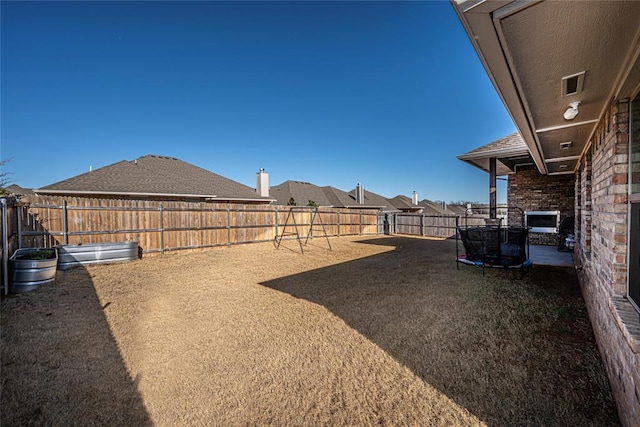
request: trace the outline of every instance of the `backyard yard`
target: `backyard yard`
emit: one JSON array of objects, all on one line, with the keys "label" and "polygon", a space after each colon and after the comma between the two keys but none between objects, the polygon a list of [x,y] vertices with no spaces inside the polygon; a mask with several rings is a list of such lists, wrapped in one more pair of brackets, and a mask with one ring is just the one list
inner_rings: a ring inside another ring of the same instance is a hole
[{"label": "backyard yard", "polygon": [[0,424],[214,425],[618,425],[616,410],[574,272],[570,269],[534,266],[521,281],[518,274],[496,270],[482,271],[466,266],[455,269],[455,241],[404,237],[362,236],[330,239],[332,251],[324,239],[312,240],[301,255],[297,241],[285,241],[277,251],[271,243],[243,245],[206,251],[149,257],[129,263],[83,267],[58,272],[56,281],[30,293],[4,297],[1,303],[2,379]]}]

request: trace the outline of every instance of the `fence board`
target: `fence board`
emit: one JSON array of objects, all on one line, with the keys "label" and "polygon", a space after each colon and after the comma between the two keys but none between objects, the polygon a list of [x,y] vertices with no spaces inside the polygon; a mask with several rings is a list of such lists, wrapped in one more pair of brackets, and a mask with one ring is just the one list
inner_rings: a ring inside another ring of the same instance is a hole
[{"label": "fence board", "polygon": [[[24,247],[35,246],[51,246],[64,243],[64,235],[68,236],[68,244],[74,244],[121,241],[137,241],[145,254],[170,250],[192,249],[272,240],[283,232],[293,239],[294,225],[291,217],[285,227],[291,207],[268,205],[251,205],[205,202],[154,201],[51,196],[30,196],[26,199],[27,205],[22,210],[23,219],[21,232]],[[322,208],[315,218],[311,236],[323,236],[321,220],[328,236],[338,236],[377,233],[377,212]],[[297,224],[299,237],[305,238],[310,231],[313,210],[297,207],[291,214]]]},{"label": "fence board", "polygon": [[[294,218],[300,238],[305,238],[311,232],[312,237],[322,237],[322,223],[327,236],[340,236],[391,233],[449,238],[455,235],[456,217],[462,225],[473,226],[484,225],[485,214],[464,217],[401,213],[383,214],[376,211],[325,208],[319,209],[311,231],[312,209],[297,207],[292,210],[289,206],[251,205],[205,202],[154,201],[48,196],[30,196],[25,207],[19,209],[22,223],[22,247],[63,244],[65,230],[70,244],[120,241],[137,241],[145,253],[159,252],[171,250],[202,248],[272,240],[284,233],[285,238],[295,238]],[[63,206],[66,201],[66,222]]]}]

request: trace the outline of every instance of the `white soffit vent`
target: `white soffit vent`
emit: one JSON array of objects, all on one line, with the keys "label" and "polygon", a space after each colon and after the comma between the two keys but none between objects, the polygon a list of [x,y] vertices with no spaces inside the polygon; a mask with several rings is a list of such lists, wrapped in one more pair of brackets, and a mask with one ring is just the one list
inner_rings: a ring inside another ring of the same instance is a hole
[{"label": "white soffit vent", "polygon": [[584,83],[585,71],[564,77],[561,79],[562,83],[561,87],[562,89],[562,97],[576,95],[582,92]]},{"label": "white soffit vent", "polygon": [[563,150],[567,150],[572,146],[572,142],[570,141],[566,142],[564,142],[560,143],[560,149]]}]

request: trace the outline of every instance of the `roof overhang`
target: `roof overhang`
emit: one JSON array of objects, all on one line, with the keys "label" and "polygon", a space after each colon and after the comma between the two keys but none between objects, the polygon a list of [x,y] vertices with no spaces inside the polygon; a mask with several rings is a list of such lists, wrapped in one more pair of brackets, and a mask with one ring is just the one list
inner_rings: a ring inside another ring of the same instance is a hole
[{"label": "roof overhang", "polygon": [[129,197],[139,197],[143,198],[148,197],[173,198],[204,199],[215,202],[217,201],[224,202],[228,201],[254,203],[258,202],[263,203],[271,203],[276,201],[275,199],[255,198],[239,198],[225,197],[213,195],[193,194],[165,193],[122,192],[104,191],[91,191],[69,190],[35,189],[32,191],[37,195],[59,195],[82,196],[106,196]]},{"label": "roof overhang", "polygon": [[[527,0],[451,0],[454,7],[484,67],[524,141],[538,170],[545,174],[574,173],[580,158],[588,147],[596,129],[612,99],[628,97],[638,90],[640,72],[638,62],[640,54],[640,2],[610,1],[594,2]],[[567,77],[582,75],[578,90],[568,92],[563,88]],[[572,120],[565,120],[563,115],[571,102],[580,102],[578,115]]]},{"label": "roof overhang", "polygon": [[464,154],[458,155],[457,158],[466,162],[486,172],[490,172],[490,158],[496,158],[496,171],[497,175],[507,175],[516,172],[519,167],[528,166],[533,165],[532,157],[527,146],[523,142],[517,146],[498,148],[494,148],[492,143],[480,148]]}]

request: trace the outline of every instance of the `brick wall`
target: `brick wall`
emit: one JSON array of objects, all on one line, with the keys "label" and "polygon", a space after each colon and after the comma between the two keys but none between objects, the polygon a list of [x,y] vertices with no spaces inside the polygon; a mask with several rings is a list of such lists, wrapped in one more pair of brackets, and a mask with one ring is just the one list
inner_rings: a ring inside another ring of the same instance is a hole
[{"label": "brick wall", "polygon": [[[588,149],[581,157],[576,175],[543,176],[533,168],[509,176],[508,189],[508,204],[527,210],[560,210],[561,219],[575,214],[578,245],[574,254],[582,291],[622,422],[629,426],[640,425],[640,317],[626,298],[628,269],[627,263],[628,215],[629,100],[623,99],[612,102],[593,136]],[[531,234],[531,244],[556,244],[555,235]],[[520,224],[520,216],[510,209],[509,224]]]},{"label": "brick wall", "polygon": [[623,423],[627,425],[640,425],[640,341],[634,331],[640,327],[639,316],[625,298],[627,286],[627,257],[628,209],[627,198],[629,134],[629,99],[623,99],[612,103],[590,142],[590,147],[581,159],[574,188],[581,193],[576,196],[576,212],[579,241],[575,255],[578,261],[580,283],[594,331]]},{"label": "brick wall", "polygon": [[[575,215],[575,180],[574,175],[559,175],[549,176],[540,174],[534,167],[526,170],[519,169],[517,173],[509,176],[508,181],[508,206],[513,207],[520,207],[523,211],[534,210],[560,210],[560,220]],[[530,244],[557,245],[557,235],[546,233],[530,233]],[[520,213],[510,209],[508,221],[510,225],[521,225]]]},{"label": "brick wall", "polygon": [[609,110],[608,119],[600,123],[594,135],[591,148],[592,156],[591,191],[591,268],[594,274],[601,277],[612,289],[616,294],[623,295],[626,291],[627,265],[626,261],[628,228],[627,221],[628,210],[627,199],[628,161],[629,141],[628,137],[629,105],[628,99],[612,104]]},{"label": "brick wall", "polygon": [[[597,277],[592,276],[587,270],[581,270],[578,275],[583,295],[603,362],[605,366],[613,396],[616,402],[621,420],[625,426],[640,426],[640,357],[637,351],[637,340],[635,352],[627,338],[615,307],[616,297],[611,294]],[[624,300],[624,304],[631,305]],[[622,299],[618,297],[618,302]]]},{"label": "brick wall", "polygon": [[592,172],[592,148],[589,148],[580,161],[578,171],[576,175],[576,208],[575,212],[576,218],[576,229],[578,246],[582,251],[584,256],[589,260],[591,256],[591,246],[592,214],[591,210],[592,200],[591,182]]}]

